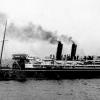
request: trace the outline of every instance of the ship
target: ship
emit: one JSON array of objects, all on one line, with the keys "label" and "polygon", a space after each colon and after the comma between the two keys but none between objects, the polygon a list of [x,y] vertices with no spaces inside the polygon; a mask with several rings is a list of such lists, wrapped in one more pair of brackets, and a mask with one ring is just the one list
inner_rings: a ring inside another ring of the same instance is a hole
[{"label": "ship", "polygon": [[13,70],[17,71],[22,72],[24,73],[26,77],[36,78],[36,79],[40,78],[51,79],[63,79],[70,78],[68,79],[73,78],[92,78],[94,77],[99,78],[100,76],[100,58],[99,56],[94,58],[93,56],[84,56],[84,58],[80,59],[79,56],[76,56],[77,45],[74,43],[72,44],[71,55],[71,56],[68,55],[64,57],[62,57],[62,53],[63,45],[61,42],[62,41],[58,41],[57,51],[56,53],[56,57],[51,57],[50,59],[50,57],[43,59],[32,57],[30,57],[26,54],[13,54],[12,56],[12,60],[13,58],[14,62],[12,66],[12,70]]},{"label": "ship", "polygon": [[0,80],[22,80],[30,78],[35,79],[66,79],[75,78],[100,78],[100,58],[98,55],[97,57],[91,56],[84,56],[84,58],[78,58],[80,57],[76,55],[77,48],[77,44],[74,42],[72,42],[71,53],[70,55],[64,55],[63,57],[62,53],[63,47],[63,43],[61,41],[57,41],[58,45],[57,46],[56,56],[54,58],[54,55],[48,58],[42,59],[41,59],[37,57],[31,57],[27,55],[29,54],[12,54],[12,58],[13,62],[11,66],[3,66],[1,62],[2,62],[2,58],[3,50],[5,39],[6,30],[6,26],[5,24],[5,28],[3,40],[1,52],[0,67]]}]

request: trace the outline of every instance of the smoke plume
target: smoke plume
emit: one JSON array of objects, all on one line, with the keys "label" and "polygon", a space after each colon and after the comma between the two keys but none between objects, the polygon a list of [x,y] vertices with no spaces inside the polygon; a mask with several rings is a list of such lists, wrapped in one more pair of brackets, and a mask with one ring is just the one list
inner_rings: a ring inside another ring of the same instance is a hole
[{"label": "smoke plume", "polygon": [[17,26],[13,23],[11,23],[7,28],[7,36],[12,38],[16,38],[20,40],[21,41],[25,41],[36,40],[40,40],[47,41],[52,44],[58,43],[56,42],[59,41],[59,40],[67,43],[72,43],[73,42],[72,37],[67,37],[69,36],[65,35],[58,36],[56,32],[48,31],[44,29],[40,26],[37,26],[32,23],[30,23],[25,26]]},{"label": "smoke plume", "polygon": [[53,42],[57,39],[56,38],[57,35],[50,31],[48,31],[44,30],[41,26],[37,26],[31,23],[29,23],[29,24],[25,26],[21,26],[19,27],[17,26],[13,23],[12,23],[8,26],[7,31],[7,36],[10,37],[16,38],[20,40],[21,41],[25,41],[36,40],[40,40],[49,41],[51,43],[55,43]]},{"label": "smoke plume", "polygon": [[71,43],[75,43],[72,39],[72,37],[68,37],[67,35],[61,35],[60,37],[62,41],[68,44]]}]

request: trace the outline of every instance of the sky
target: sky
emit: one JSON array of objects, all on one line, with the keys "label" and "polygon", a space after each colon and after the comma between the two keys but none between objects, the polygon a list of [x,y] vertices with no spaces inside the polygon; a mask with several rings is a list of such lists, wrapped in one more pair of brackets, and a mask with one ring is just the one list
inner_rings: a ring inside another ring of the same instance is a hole
[{"label": "sky", "polygon": [[[76,42],[78,46],[78,52],[88,55],[88,54],[95,55],[100,55],[100,27],[100,1],[98,0],[0,0],[0,13],[4,13],[7,17],[9,27],[10,23],[14,23],[16,26],[21,27],[27,25],[27,23],[32,23],[37,26],[41,26],[44,28],[43,29],[51,31],[55,33],[56,31],[57,35],[59,35],[63,34],[69,36],[70,38],[70,35],[75,42],[76,40]],[[50,54],[48,53],[55,53],[56,51],[56,45],[52,45],[43,41],[35,41],[34,43],[30,42],[27,42],[27,46],[25,41],[23,42],[20,41],[15,38],[10,37],[5,39],[9,40],[4,44],[6,45],[5,50],[6,55],[7,55],[18,52],[23,52],[28,53],[32,55],[45,55],[45,56]],[[70,52],[70,48],[69,50],[66,43],[65,45],[66,49],[62,52],[67,52],[67,48]],[[4,32],[2,31],[0,34],[1,34]],[[45,46],[43,45],[44,43],[45,45]],[[16,46],[16,47],[13,46],[17,45]]]}]

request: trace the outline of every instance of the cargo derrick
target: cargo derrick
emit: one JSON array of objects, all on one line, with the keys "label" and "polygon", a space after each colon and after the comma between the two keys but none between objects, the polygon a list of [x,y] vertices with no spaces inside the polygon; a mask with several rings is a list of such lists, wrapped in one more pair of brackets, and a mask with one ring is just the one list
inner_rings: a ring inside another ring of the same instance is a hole
[{"label": "cargo derrick", "polygon": [[27,55],[26,54],[13,54],[13,58],[14,62],[12,66],[13,69],[19,69],[24,70],[25,68],[25,63],[28,62],[27,57]]}]

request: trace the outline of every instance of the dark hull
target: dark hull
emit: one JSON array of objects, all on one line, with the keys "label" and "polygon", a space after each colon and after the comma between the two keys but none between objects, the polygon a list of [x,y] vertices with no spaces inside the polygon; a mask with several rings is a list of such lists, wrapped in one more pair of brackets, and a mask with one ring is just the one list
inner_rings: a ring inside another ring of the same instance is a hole
[{"label": "dark hull", "polygon": [[53,79],[67,79],[82,78],[100,78],[100,70],[86,70],[88,69],[84,70],[79,70],[73,69],[70,69],[66,70],[40,70],[30,71],[32,70],[28,71],[30,70],[24,71],[22,72],[25,72],[25,76],[27,77],[34,78],[38,78]]},{"label": "dark hull", "polygon": [[28,70],[30,69],[21,70],[15,69],[17,70],[13,69],[15,70],[9,69],[1,69],[0,72],[0,80],[22,80],[30,78],[35,79],[73,79],[88,78],[100,78],[100,69],[95,69],[91,68],[93,69],[53,69],[55,70],[48,69],[42,70],[44,69],[34,69]]}]

